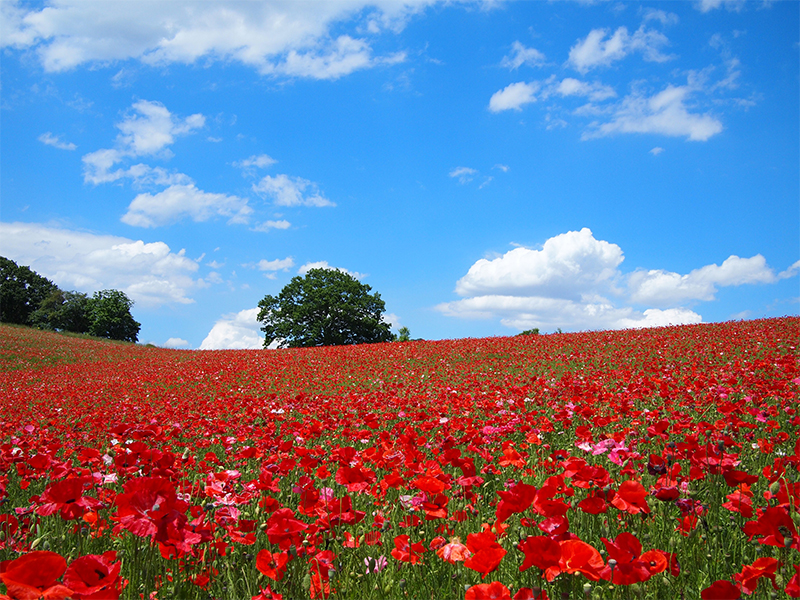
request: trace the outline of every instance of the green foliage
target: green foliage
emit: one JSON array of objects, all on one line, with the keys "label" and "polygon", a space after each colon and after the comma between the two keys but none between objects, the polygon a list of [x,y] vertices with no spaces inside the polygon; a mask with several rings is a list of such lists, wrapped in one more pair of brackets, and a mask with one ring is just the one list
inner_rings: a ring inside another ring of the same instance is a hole
[{"label": "green foliage", "polygon": [[402,342],[409,341],[411,340],[410,336],[410,332],[409,328],[404,326],[398,330],[398,334],[395,341]]},{"label": "green foliage", "polygon": [[537,335],[540,333],[539,328],[533,328],[531,329],[522,331],[522,332],[518,334],[518,336]]},{"label": "green foliage", "polygon": [[363,284],[347,273],[328,269],[311,269],[304,277],[296,276],[281,291],[277,297],[267,295],[258,305],[260,309],[257,320],[263,324],[261,328],[265,333],[264,348],[277,341],[280,347],[306,347],[344,345],[393,341],[390,325],[381,319],[386,306],[378,293],[370,294],[371,287]]},{"label": "green foliage", "polygon": [[89,331],[91,323],[89,314],[90,300],[86,294],[73,291],[67,292],[57,289],[50,293],[31,316],[29,321],[31,325],[37,328],[76,333],[85,333]]},{"label": "green foliage", "polygon": [[91,335],[117,340],[136,342],[141,325],[134,320],[130,312],[133,303],[124,292],[112,289],[95,292],[88,303],[90,323],[88,331]]},{"label": "green foliage", "polygon": [[39,275],[26,266],[19,266],[13,261],[4,257],[0,257],[0,322],[19,324],[28,324],[30,316],[49,295],[59,289],[53,282]]}]

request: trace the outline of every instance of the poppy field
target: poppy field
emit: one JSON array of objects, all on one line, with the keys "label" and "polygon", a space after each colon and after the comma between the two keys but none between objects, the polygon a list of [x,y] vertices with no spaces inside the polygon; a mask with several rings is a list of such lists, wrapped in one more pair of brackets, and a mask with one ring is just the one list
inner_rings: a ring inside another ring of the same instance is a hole
[{"label": "poppy field", "polygon": [[0,326],[0,598],[145,599],[449,598],[484,599],[715,599],[800,597],[800,401],[800,318],[786,318],[635,330],[267,351],[180,351],[78,338],[11,326]]}]

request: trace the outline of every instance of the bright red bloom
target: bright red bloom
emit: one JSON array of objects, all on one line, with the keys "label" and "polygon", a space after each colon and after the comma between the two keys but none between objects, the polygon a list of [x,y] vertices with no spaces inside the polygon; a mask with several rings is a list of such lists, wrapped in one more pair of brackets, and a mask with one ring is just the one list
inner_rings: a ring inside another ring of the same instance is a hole
[{"label": "bright red bloom", "polygon": [[552,567],[558,567],[561,557],[561,547],[559,543],[546,536],[529,536],[518,545],[518,549],[525,554],[525,559],[519,569],[520,572],[527,570],[532,566],[536,566],[540,569],[545,570]]},{"label": "bright red bloom", "polygon": [[739,490],[736,491],[726,496],[729,501],[722,504],[723,507],[733,512],[737,512],[746,518],[750,518],[754,515],[752,501],[751,497],[743,493]]},{"label": "bright red bloom", "polygon": [[426,550],[424,546],[421,542],[411,543],[408,535],[403,534],[395,537],[394,542],[396,548],[391,551],[391,555],[396,559],[402,562],[409,562],[414,565],[422,561],[421,554]]},{"label": "bright red bloom", "polygon": [[301,543],[301,532],[308,528],[307,524],[294,518],[294,512],[288,508],[282,508],[275,511],[270,517],[267,522],[267,531],[268,539],[271,544],[276,544],[282,550],[287,550],[293,545],[299,547]]},{"label": "bright red bloom", "polygon": [[453,537],[449,543],[445,544],[436,550],[436,554],[444,560],[453,564],[464,560],[471,556],[471,553],[467,546],[462,543],[458,537]]},{"label": "bright red bloom", "polygon": [[617,509],[633,514],[638,514],[642,512],[646,514],[651,511],[647,503],[647,492],[640,482],[629,480],[622,483],[614,498],[611,502]]},{"label": "bright red bloom", "polygon": [[463,562],[465,566],[482,574],[482,579],[490,572],[496,569],[507,552],[501,545],[497,543],[495,535],[490,531],[484,531],[480,533],[467,534],[467,547],[474,554]]},{"label": "bright red bloom", "polygon": [[506,586],[499,582],[493,582],[486,584],[478,584],[471,587],[465,592],[465,600],[512,600],[510,591]]},{"label": "bright red bloom", "polygon": [[710,586],[701,591],[701,600],[737,600],[741,597],[741,593],[738,588],[727,580],[717,580]]},{"label": "bright red bloom", "polygon": [[0,579],[6,586],[8,596],[13,600],[38,600],[43,597],[49,600],[62,600],[73,596],[72,590],[56,582],[63,575],[66,569],[66,560],[60,555],[54,552],[46,551],[33,551],[7,563],[4,571],[0,573]]},{"label": "bright red bloom", "polygon": [[109,551],[101,555],[84,555],[71,562],[64,575],[63,581],[65,585],[71,589],[75,600],[115,600],[119,597],[121,590],[121,582],[120,575],[121,563],[117,561],[117,552]]},{"label": "bright red bloom", "polygon": [[515,595],[514,595],[512,600],[550,600],[547,592],[538,588],[536,590],[526,587],[524,587],[519,589]]},{"label": "bright red bloom", "polygon": [[786,585],[785,592],[789,597],[796,598],[800,598],[800,565],[794,565],[795,573]]},{"label": "bright red bloom", "polygon": [[[612,581],[614,585],[629,585],[640,582],[647,581],[651,576],[648,563],[640,559],[642,545],[637,537],[628,532],[621,532],[612,542],[606,538],[601,538],[607,549],[609,560],[614,559],[617,564],[613,567],[608,563],[600,574],[603,579]],[[666,568],[666,559],[661,557]]]},{"label": "bright red bloom", "polygon": [[520,482],[506,491],[499,491],[497,492],[501,499],[496,510],[496,517],[498,522],[504,522],[511,514],[518,513],[522,513],[530,507],[536,497],[537,489],[533,486]]},{"label": "bright red bloom", "polygon": [[604,567],[603,559],[597,550],[592,546],[580,540],[567,540],[560,542],[561,552],[561,558],[557,567],[549,567],[545,572],[545,576],[548,581],[553,581],[557,575],[563,572],[568,573],[581,573],[592,581],[600,580],[600,574]]},{"label": "bright red bloom", "polygon": [[790,540],[790,547],[800,547],[800,537],[797,533],[797,529],[786,508],[780,506],[768,508],[762,512],[757,520],[745,523],[743,530],[750,540],[756,536],[764,536],[758,541],[762,544],[784,548],[786,539]]},{"label": "bright red bloom", "polygon": [[258,594],[252,596],[251,600],[283,600],[283,595],[275,592],[268,585],[265,589],[261,588]]},{"label": "bright red bloom", "polygon": [[158,522],[167,515],[176,507],[177,497],[174,485],[169,480],[156,477],[146,477],[130,480],[124,484],[124,493],[116,495],[115,503],[118,509],[117,516],[120,526],[138,536],[154,536],[158,530]]},{"label": "bright red bloom", "polygon": [[775,580],[775,576],[779,563],[777,559],[770,557],[762,557],[757,559],[750,565],[745,565],[740,573],[734,575],[734,579],[738,582],[742,590],[748,594],[753,594],[757,589],[759,580],[763,577],[770,579],[774,588],[777,589]]},{"label": "bright red bloom", "polygon": [[263,548],[256,556],[256,566],[259,572],[276,581],[280,581],[285,574],[288,562],[290,557],[286,552],[273,553]]},{"label": "bright red bloom", "polygon": [[83,496],[84,487],[91,481],[84,478],[71,478],[58,481],[47,487],[40,497],[40,505],[36,511],[38,515],[49,516],[59,511],[63,520],[76,520],[82,517],[85,512],[93,510],[102,505],[100,501],[94,498]]}]

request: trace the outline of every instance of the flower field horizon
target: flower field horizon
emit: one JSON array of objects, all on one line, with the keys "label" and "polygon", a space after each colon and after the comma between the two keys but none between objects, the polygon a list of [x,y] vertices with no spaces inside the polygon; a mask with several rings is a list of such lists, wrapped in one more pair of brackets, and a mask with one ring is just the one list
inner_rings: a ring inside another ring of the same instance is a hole
[{"label": "flower field horizon", "polygon": [[267,599],[323,598],[610,599],[715,599],[800,597],[800,401],[800,317],[644,329],[277,350],[189,351],[106,342],[0,325],[0,598]]}]

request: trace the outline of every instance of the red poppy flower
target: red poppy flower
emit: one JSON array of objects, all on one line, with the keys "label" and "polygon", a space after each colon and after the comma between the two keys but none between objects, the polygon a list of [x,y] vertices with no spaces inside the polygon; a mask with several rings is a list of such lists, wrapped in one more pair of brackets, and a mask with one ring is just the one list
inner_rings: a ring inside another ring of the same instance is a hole
[{"label": "red poppy flower", "polygon": [[468,534],[467,539],[467,545],[470,551],[473,553],[471,557],[467,558],[464,563],[466,567],[481,573],[483,578],[490,572],[496,569],[507,552],[501,545],[497,543],[495,535],[489,530],[478,533]]},{"label": "red poppy flower", "polygon": [[494,582],[486,584],[478,584],[473,586],[466,590],[465,596],[465,600],[512,600],[510,590],[503,584],[499,582]]},{"label": "red poppy flower", "polygon": [[463,561],[471,555],[471,553],[467,546],[462,543],[459,537],[453,537],[450,541],[439,548],[436,551],[437,556],[452,564]]},{"label": "red poppy flower", "polygon": [[280,581],[285,574],[289,560],[289,555],[285,552],[272,553],[266,549],[262,549],[256,556],[256,566],[259,572],[276,581]]},{"label": "red poppy flower", "polygon": [[408,562],[412,564],[416,564],[422,561],[421,554],[426,550],[424,546],[421,542],[411,543],[408,535],[403,534],[395,537],[394,541],[395,547],[390,553],[393,557],[402,562]]},{"label": "red poppy flower", "polygon": [[114,551],[109,551],[101,555],[84,555],[71,562],[64,575],[63,581],[65,585],[71,589],[75,600],[117,600],[121,591],[121,583],[120,576],[121,563],[116,560],[118,554]]},{"label": "red poppy flower", "polygon": [[84,487],[91,481],[84,478],[71,478],[58,481],[47,487],[40,497],[40,505],[36,511],[38,515],[48,516],[60,511],[61,518],[65,520],[78,520],[86,512],[97,508],[103,504],[97,499],[83,496]]},{"label": "red poppy flower", "polygon": [[785,592],[789,597],[796,598],[800,598],[800,565],[794,565],[795,573],[786,585]]},{"label": "red poppy flower", "polygon": [[275,592],[268,585],[265,589],[261,587],[259,593],[251,597],[251,600],[283,600],[283,595]]},{"label": "red poppy flower", "polygon": [[37,600],[42,597],[51,600],[62,600],[73,596],[72,590],[56,582],[63,575],[66,569],[66,560],[60,555],[54,552],[46,551],[33,551],[7,563],[4,571],[0,573],[0,579],[6,586],[8,596],[13,600]]},{"label": "red poppy flower", "polygon": [[530,507],[536,496],[537,489],[533,486],[520,482],[506,491],[498,491],[497,494],[501,498],[496,510],[496,518],[498,522],[504,522],[511,514],[518,513],[522,513]]},{"label": "red poppy flower", "polygon": [[177,501],[177,495],[173,484],[169,480],[155,477],[145,477],[131,480],[124,484],[124,493],[118,494],[115,500],[118,509],[117,518],[121,526],[136,535],[142,537],[155,535],[158,529],[158,521],[167,515],[175,508]]},{"label": "red poppy flower", "polygon": [[757,559],[750,565],[744,565],[742,570],[739,574],[734,574],[734,578],[739,584],[742,590],[748,594],[752,594],[756,591],[759,580],[763,577],[770,579],[774,588],[777,589],[775,580],[775,576],[779,563],[777,559],[770,557],[762,557]]},{"label": "red poppy flower", "polygon": [[647,503],[647,492],[640,482],[632,480],[627,480],[621,484],[612,502],[615,507],[630,514],[649,513],[650,509]]},{"label": "red poppy flower", "polygon": [[724,580],[715,581],[711,586],[701,591],[701,600],[738,600],[741,596],[740,590],[734,585],[728,581]]},{"label": "red poppy flower", "polygon": [[423,502],[422,507],[425,512],[425,519],[428,520],[442,519],[447,517],[448,513],[447,506],[449,502],[449,497],[444,494],[439,494],[429,502]]},{"label": "red poppy flower", "polygon": [[300,533],[309,527],[307,524],[294,518],[294,512],[288,508],[283,508],[275,511],[270,517],[267,522],[267,531],[268,539],[271,544],[276,544],[282,550],[287,550],[293,545],[299,547],[301,543]]},{"label": "red poppy flower", "polygon": [[726,496],[729,501],[722,504],[723,507],[733,512],[737,512],[746,518],[751,518],[754,513],[751,497],[739,490],[738,490]]},{"label": "red poppy flower", "polygon": [[558,567],[561,557],[561,547],[559,543],[546,536],[529,536],[518,545],[518,549],[526,555],[522,565],[520,565],[519,570],[521,572],[526,570],[533,566],[543,570],[553,567]]},{"label": "red poppy flower", "polygon": [[[600,574],[603,579],[611,581],[615,585],[629,585],[640,582],[647,581],[651,576],[648,564],[639,558],[641,553],[641,543],[635,536],[628,532],[621,532],[612,542],[606,538],[601,538],[608,552],[609,560],[614,559],[617,564],[613,567],[608,563]],[[663,566],[666,567],[666,559]]]},{"label": "red poppy flower", "polygon": [[514,595],[512,600],[550,600],[547,592],[538,588],[534,589],[525,587],[519,589],[515,595]]},{"label": "red poppy flower", "polygon": [[580,573],[592,581],[600,580],[600,574],[604,567],[603,559],[597,550],[592,546],[580,540],[567,540],[560,542],[561,556],[558,567],[548,567],[545,572],[545,576],[548,581],[553,581],[557,575],[563,572],[568,573]]},{"label": "red poppy flower", "polygon": [[786,508],[779,506],[770,507],[763,511],[757,520],[745,523],[743,530],[750,540],[756,536],[764,536],[758,541],[762,544],[785,548],[785,540],[790,540],[789,546],[800,546],[800,538],[797,534],[797,529]]}]

